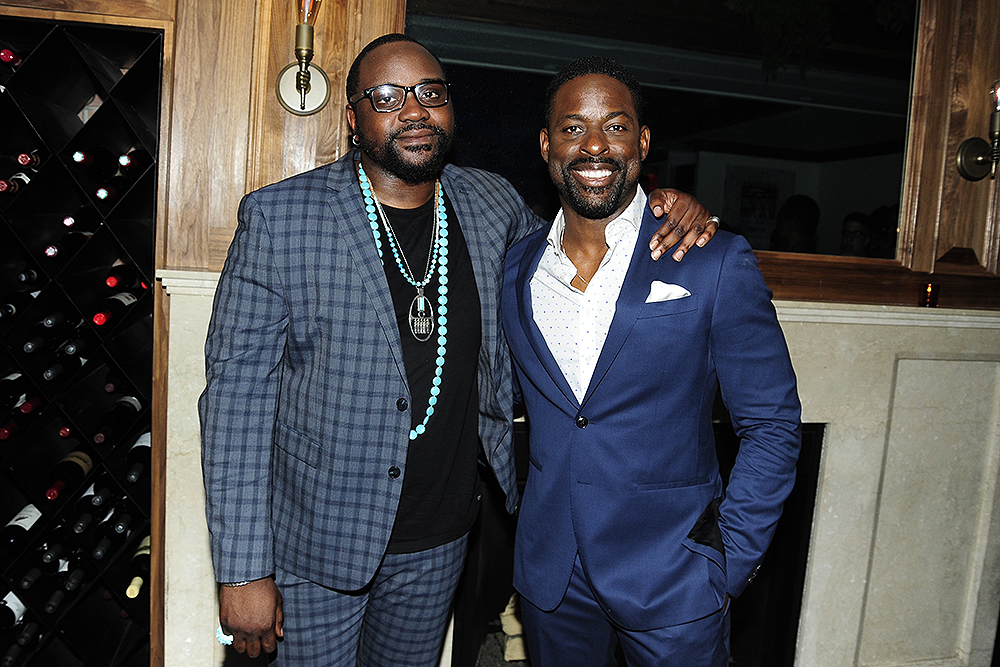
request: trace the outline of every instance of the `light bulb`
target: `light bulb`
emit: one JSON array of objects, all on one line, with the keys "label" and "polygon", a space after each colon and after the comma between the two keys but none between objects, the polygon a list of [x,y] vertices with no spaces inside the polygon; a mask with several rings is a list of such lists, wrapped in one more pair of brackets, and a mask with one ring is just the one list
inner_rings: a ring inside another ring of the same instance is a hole
[{"label": "light bulb", "polygon": [[991,100],[993,108],[993,111],[1000,111],[1000,79],[996,79],[992,84],[990,91]]},{"label": "light bulb", "polygon": [[323,0],[299,0],[299,23],[314,26],[322,1]]}]

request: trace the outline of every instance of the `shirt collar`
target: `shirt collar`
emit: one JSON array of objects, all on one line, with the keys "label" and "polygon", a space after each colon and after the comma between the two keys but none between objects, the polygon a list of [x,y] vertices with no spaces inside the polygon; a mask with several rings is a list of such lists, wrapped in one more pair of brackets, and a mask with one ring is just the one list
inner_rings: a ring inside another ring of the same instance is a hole
[{"label": "shirt collar", "polygon": [[[610,248],[629,231],[637,232],[640,228],[647,200],[645,193],[637,185],[635,195],[630,203],[623,212],[606,226],[605,235],[607,242]],[[562,249],[562,242],[565,226],[564,210],[560,209],[555,218],[546,239],[548,244],[560,258],[564,256]]]}]

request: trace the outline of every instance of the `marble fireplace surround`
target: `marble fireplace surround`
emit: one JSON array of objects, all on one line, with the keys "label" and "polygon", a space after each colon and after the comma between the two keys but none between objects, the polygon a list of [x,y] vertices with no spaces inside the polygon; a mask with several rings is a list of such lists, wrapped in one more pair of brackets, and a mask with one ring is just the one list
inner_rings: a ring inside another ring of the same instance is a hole
[{"label": "marble fireplace surround", "polygon": [[[803,421],[827,423],[795,662],[802,667],[989,666],[1000,607],[1000,511],[994,511],[1000,462],[1000,313],[781,301],[775,304],[789,345],[803,406]],[[204,384],[203,345],[218,273],[161,269],[158,275],[169,297],[169,349],[167,430],[165,664],[169,667],[215,667],[223,664],[224,654],[214,640],[217,612],[203,507],[196,400]]]}]

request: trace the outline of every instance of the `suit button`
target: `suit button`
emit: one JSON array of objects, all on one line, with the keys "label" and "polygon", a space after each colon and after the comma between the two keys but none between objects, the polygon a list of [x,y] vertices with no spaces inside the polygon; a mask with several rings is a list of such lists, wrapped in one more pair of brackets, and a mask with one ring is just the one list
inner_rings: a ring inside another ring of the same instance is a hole
[{"label": "suit button", "polygon": [[586,428],[589,422],[588,422],[587,418],[581,415],[576,418],[576,424],[578,428],[582,429]]},{"label": "suit button", "polygon": [[388,474],[391,479],[396,479],[400,477],[401,473],[400,469],[395,466],[389,467]]},{"label": "suit button", "polygon": [[396,402],[396,407],[398,411],[402,412],[406,411],[408,407],[408,401],[404,398],[399,398]]}]

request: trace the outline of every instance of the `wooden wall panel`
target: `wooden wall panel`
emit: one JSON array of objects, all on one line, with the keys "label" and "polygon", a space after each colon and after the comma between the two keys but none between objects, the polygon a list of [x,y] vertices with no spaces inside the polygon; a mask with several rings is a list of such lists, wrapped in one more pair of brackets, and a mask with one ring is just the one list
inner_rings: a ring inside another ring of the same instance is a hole
[{"label": "wooden wall panel", "polygon": [[245,189],[251,72],[256,60],[253,48],[257,3],[252,0],[220,0],[216,2],[181,1],[178,6],[173,99],[170,130],[168,220],[163,268],[204,268],[209,266],[209,233],[211,228],[235,217],[237,204]]},{"label": "wooden wall panel", "polygon": [[958,6],[952,2],[922,3],[914,63],[913,89],[899,233],[896,256],[906,268],[927,272],[933,269],[933,247],[937,236],[941,201],[941,185],[945,168],[939,159],[924,159],[924,156],[943,156],[947,150],[949,101],[954,84],[953,63],[958,26]]},{"label": "wooden wall panel", "polygon": [[[1,4],[16,7],[91,14],[94,17],[81,17],[76,20],[96,22],[104,22],[101,17],[112,16],[131,18],[141,18],[171,21],[175,18],[176,0],[6,0]],[[121,21],[111,21],[116,24]]]},{"label": "wooden wall panel", "polygon": [[[942,198],[942,215],[947,224],[942,224],[935,248],[935,271],[952,273],[971,271],[977,273],[997,273],[997,219],[990,216],[990,200],[997,195],[996,181],[987,179],[977,182],[968,181],[961,177],[954,166],[954,158],[962,141],[973,136],[988,138],[990,107],[988,92],[991,82],[1000,77],[1000,3],[962,0],[954,69],[955,83],[952,93],[949,135]],[[962,264],[963,258],[967,261],[978,260],[978,264]],[[971,249],[975,254],[960,252],[955,249]]]},{"label": "wooden wall panel", "polygon": [[[297,21],[295,5],[285,0],[264,0],[259,4],[253,36],[255,60],[250,74],[249,131],[245,186],[240,194],[335,160],[348,148],[348,130],[344,109],[344,88],[347,71],[356,53],[370,40],[384,33],[403,30],[405,18],[405,0],[329,0],[322,6],[315,30],[313,62],[322,68],[330,78],[331,98],[327,106],[315,115],[302,117],[286,112],[275,98],[275,82],[281,69],[294,60],[294,27]],[[206,268],[221,269],[236,223],[237,198],[231,205],[228,216],[214,216],[209,219]]]},{"label": "wooden wall panel", "polygon": [[917,271],[966,275],[996,275],[1000,237],[997,206],[997,181],[968,182],[959,175],[954,163],[958,145],[970,136],[986,136],[989,122],[988,85],[1000,75],[1000,40],[996,27],[1000,22],[1000,3],[973,0],[941,0],[923,3],[914,75],[914,93],[903,214],[901,218],[900,257],[902,264]]}]

